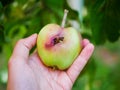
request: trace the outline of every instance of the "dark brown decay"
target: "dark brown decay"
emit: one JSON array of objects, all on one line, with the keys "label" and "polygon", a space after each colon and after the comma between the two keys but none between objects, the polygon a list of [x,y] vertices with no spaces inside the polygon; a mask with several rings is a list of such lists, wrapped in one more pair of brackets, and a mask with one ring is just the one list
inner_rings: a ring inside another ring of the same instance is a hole
[{"label": "dark brown decay", "polygon": [[53,39],[54,45],[61,42],[62,40],[63,42],[64,37],[57,37]]}]

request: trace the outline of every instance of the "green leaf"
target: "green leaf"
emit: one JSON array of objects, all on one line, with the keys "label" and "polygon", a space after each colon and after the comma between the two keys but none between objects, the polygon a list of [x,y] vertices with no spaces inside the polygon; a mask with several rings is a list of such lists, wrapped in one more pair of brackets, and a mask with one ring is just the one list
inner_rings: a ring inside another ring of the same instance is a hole
[{"label": "green leaf", "polygon": [[0,43],[1,45],[4,41],[5,40],[4,35],[4,28],[1,24],[0,26]]},{"label": "green leaf", "polygon": [[63,4],[64,0],[60,0],[58,4],[58,1],[56,0],[43,0],[43,4],[44,4],[47,9],[48,7],[48,11],[49,9],[50,11],[55,13],[56,15],[61,16],[62,16],[64,8],[63,7],[64,2]]},{"label": "green leaf", "polygon": [[120,4],[119,0],[115,0],[113,1],[107,1],[106,3],[106,7],[105,16],[107,17],[104,17],[104,25],[106,25],[105,29],[104,27],[103,29],[107,32],[105,32],[107,35],[108,40],[110,40],[112,42],[116,41],[116,39],[117,41],[120,35],[120,11],[119,2]]},{"label": "green leaf", "polygon": [[112,42],[116,41],[116,39],[117,41],[120,35],[120,9],[119,5],[120,1],[118,0],[94,0],[90,1],[86,0],[86,5],[88,9],[88,15],[91,15],[89,16],[90,22],[90,23],[92,30],[93,39],[95,40],[96,44],[101,44],[105,42],[107,40],[111,41]]},{"label": "green leaf", "polygon": [[13,2],[15,0],[2,0],[0,1],[3,6],[4,7]]},{"label": "green leaf", "polygon": [[5,39],[4,28],[1,24],[0,26],[0,53],[2,50],[2,46],[5,41]]},{"label": "green leaf", "polygon": [[29,1],[27,0],[16,0],[19,4],[23,5],[24,4]]},{"label": "green leaf", "polygon": [[3,8],[1,1],[0,3],[0,9],[2,9],[2,6]]}]

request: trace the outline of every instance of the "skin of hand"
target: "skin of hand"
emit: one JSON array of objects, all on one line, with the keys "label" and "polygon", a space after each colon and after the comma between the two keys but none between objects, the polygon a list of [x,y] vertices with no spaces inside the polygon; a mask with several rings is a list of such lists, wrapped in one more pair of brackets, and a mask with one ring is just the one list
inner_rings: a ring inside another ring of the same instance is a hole
[{"label": "skin of hand", "polygon": [[69,67],[69,69],[62,71],[58,70],[54,70],[45,66],[41,61],[39,56],[38,55],[37,51],[34,51],[30,56],[29,54],[30,50],[36,45],[37,34],[34,34],[29,37],[24,39],[19,40],[16,44],[12,54],[8,63],[8,77],[7,90],[71,90],[74,83],[77,78],[84,67],[88,61],[93,52],[94,48],[94,45],[89,42],[89,40],[85,39],[82,41],[83,47],[83,48],[80,54],[76,59],[73,64]]}]

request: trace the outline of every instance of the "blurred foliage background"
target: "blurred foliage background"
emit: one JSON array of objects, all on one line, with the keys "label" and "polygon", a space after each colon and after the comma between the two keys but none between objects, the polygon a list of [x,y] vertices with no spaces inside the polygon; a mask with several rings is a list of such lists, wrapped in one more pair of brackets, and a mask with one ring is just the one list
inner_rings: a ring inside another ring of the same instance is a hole
[{"label": "blurred foliage background", "polygon": [[20,39],[28,36],[34,33],[38,33],[43,26],[49,23],[54,23],[61,24],[62,18],[63,17],[64,9],[68,9],[69,10],[69,14],[67,20],[66,27],[68,26],[72,26],[78,30],[79,30],[82,35],[83,38],[88,38],[95,46],[95,50],[93,55],[88,63],[76,81],[72,89],[75,90],[119,90],[120,86],[120,53],[120,5],[119,7],[120,1],[118,0],[58,0],[6,0],[0,0],[0,90],[6,90],[7,80],[7,65],[9,58],[11,54],[16,41]]}]

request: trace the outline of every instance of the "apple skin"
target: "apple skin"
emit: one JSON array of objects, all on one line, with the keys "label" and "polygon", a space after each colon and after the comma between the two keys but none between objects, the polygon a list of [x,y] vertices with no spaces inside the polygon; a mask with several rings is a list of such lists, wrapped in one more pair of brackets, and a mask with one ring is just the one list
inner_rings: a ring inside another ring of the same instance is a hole
[{"label": "apple skin", "polygon": [[[78,32],[78,31],[71,27],[65,28],[63,28],[56,24],[49,24],[45,26],[44,26],[41,30],[38,35],[37,42],[37,47],[38,53],[43,63],[47,66],[60,69],[60,70],[64,70],[68,68],[74,61],[79,54],[82,48],[82,44],[81,43],[82,39],[79,33]],[[59,38],[62,40],[56,40],[57,43],[55,43],[55,39],[58,39]]]}]

